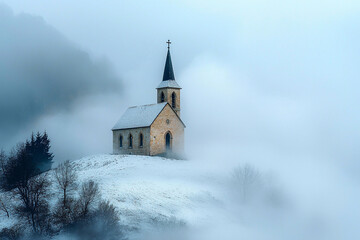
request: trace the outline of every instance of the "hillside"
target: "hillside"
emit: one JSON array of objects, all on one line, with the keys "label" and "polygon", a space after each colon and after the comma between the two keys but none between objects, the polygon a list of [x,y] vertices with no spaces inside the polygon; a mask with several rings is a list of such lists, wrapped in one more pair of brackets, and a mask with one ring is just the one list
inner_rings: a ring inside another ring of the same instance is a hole
[{"label": "hillside", "polygon": [[[77,173],[79,183],[89,180],[95,180],[99,185],[103,199],[108,200],[116,207],[120,215],[120,223],[129,240],[192,240],[245,239],[264,240],[274,239],[278,240],[299,239],[345,239],[338,236],[350,234],[347,230],[347,224],[334,225],[339,218],[336,212],[326,215],[321,212],[314,212],[312,207],[301,205],[291,197],[289,189],[278,187],[272,176],[262,172],[252,171],[244,165],[240,168],[229,168],[224,165],[221,169],[204,161],[196,161],[174,160],[158,157],[104,154],[86,157],[71,162]],[[4,213],[0,211],[0,229],[18,224],[12,212],[11,218],[7,218]],[[53,207],[59,193],[55,194],[58,190],[57,184],[51,186],[52,197],[49,201]],[[63,235],[56,236],[51,240],[80,240]],[[55,183],[53,171],[48,172],[51,181]],[[239,169],[244,172],[236,178],[235,173]],[[8,204],[14,204],[17,199],[8,199]],[[311,198],[311,206],[313,206],[314,198]],[[316,209],[327,210],[326,204],[325,207]],[[245,189],[247,195],[242,195]],[[300,190],[294,188],[294,192]]]},{"label": "hillside", "polygon": [[[139,232],[136,230],[142,230],[151,229],[162,224],[170,223],[192,225],[197,225],[206,220],[206,215],[203,210],[207,205],[217,204],[216,198],[217,192],[214,186],[215,180],[212,175],[194,168],[194,164],[188,161],[173,160],[159,157],[112,155],[96,155],[72,161],[80,182],[88,180],[93,180],[99,183],[102,197],[110,201],[119,210],[121,224],[125,226],[132,232]],[[0,224],[0,228],[13,224],[15,220],[11,219],[7,219],[2,216],[2,220]],[[56,185],[52,184],[52,191],[56,192]],[[53,176],[53,171],[50,171],[50,176]]]},{"label": "hillside", "polygon": [[191,170],[191,163],[187,161],[172,160],[158,157],[136,156],[106,155],[98,155],[80,159],[80,160],[72,162],[76,167],[80,181],[93,180],[99,182],[102,195],[105,199],[109,199],[119,210],[121,214],[122,222],[126,225],[136,228],[145,225],[150,224],[155,221],[164,221],[175,218],[180,221],[185,221],[189,223],[195,222],[194,220],[201,217],[197,209],[204,203],[211,201],[213,197],[209,185],[204,185],[202,179],[209,177],[205,174],[199,176],[199,172]]}]

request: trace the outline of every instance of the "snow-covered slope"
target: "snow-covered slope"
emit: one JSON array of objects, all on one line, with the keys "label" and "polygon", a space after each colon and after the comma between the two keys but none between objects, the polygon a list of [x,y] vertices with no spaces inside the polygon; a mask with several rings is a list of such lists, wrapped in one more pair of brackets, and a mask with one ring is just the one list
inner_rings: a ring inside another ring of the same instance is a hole
[{"label": "snow-covered slope", "polygon": [[[215,171],[211,173],[191,161],[181,160],[175,160],[158,157],[127,155],[119,155],[102,154],[82,158],[71,162],[78,176],[78,183],[93,180],[99,184],[102,198],[111,202],[117,209],[120,214],[121,224],[127,228],[133,237],[139,232],[155,229],[165,225],[174,225],[200,226],[210,218],[208,208],[219,205],[221,197],[221,188],[217,187],[219,179]],[[0,218],[0,229],[13,225],[17,222],[13,217],[9,219],[2,214]],[[51,191],[55,193],[59,190],[54,178],[54,173],[52,169],[48,174],[52,182]],[[55,202],[58,194],[54,194],[50,202],[52,206]]]},{"label": "snow-covered slope", "polygon": [[212,177],[204,173],[202,174],[198,171],[193,171],[191,162],[175,160],[157,157],[137,156],[115,155],[95,155],[97,156],[86,157],[73,162],[77,171],[78,175],[80,181],[93,180],[99,183],[103,198],[108,200],[117,207],[121,215],[121,222],[131,228],[139,228],[148,226],[155,222],[173,220],[185,222],[188,224],[195,224],[201,221],[205,216],[201,209],[208,204],[214,203],[215,190],[211,188],[211,184],[204,184],[204,179],[209,179]]},{"label": "snow-covered slope", "polygon": [[[313,237],[313,229],[318,226],[319,221],[311,222],[314,216],[312,211],[303,211],[306,207],[300,208],[286,195],[281,193],[269,178],[262,177],[262,188],[253,189],[255,193],[251,199],[245,203],[239,196],[239,182],[233,182],[232,167],[221,166],[208,163],[204,160],[193,161],[175,160],[157,157],[102,154],[87,157],[70,162],[76,170],[79,183],[89,180],[95,180],[99,185],[103,199],[108,200],[115,206],[120,214],[120,220],[126,231],[129,240],[161,240],[165,239],[182,240],[255,239],[274,239],[278,240],[297,239],[343,239],[332,233],[342,234],[343,227],[333,228],[333,221],[329,221],[320,214],[316,215],[323,225],[323,230]],[[0,212],[0,229],[16,224],[15,215],[8,219],[4,214]],[[167,232],[169,226],[182,226],[186,224],[185,228],[169,229],[176,234],[181,231],[175,238]],[[53,179],[52,192],[57,192],[57,186]],[[49,201],[54,205],[58,193]],[[61,236],[56,236],[53,240],[68,239]],[[53,178],[53,171],[49,171],[49,176]],[[7,202],[14,202],[13,198]],[[191,235],[190,239],[187,235]]]}]

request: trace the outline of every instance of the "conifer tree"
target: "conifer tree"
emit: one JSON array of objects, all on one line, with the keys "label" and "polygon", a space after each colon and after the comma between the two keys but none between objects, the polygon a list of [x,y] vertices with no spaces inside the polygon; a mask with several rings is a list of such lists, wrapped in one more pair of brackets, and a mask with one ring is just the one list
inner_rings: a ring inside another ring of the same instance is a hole
[{"label": "conifer tree", "polygon": [[51,145],[50,144],[50,140],[47,135],[46,130],[43,135],[41,137],[41,158],[44,172],[45,171],[50,170],[52,165],[52,161],[54,156],[53,153],[50,152]]},{"label": "conifer tree", "polygon": [[11,189],[17,186],[21,185],[25,183],[32,177],[46,171],[50,170],[52,163],[53,155],[50,151],[50,141],[46,132],[43,133],[37,132],[36,135],[32,134],[29,140],[26,140],[25,143],[20,144],[16,147],[8,157],[3,153],[0,155],[4,155],[1,159],[1,171],[0,177],[2,177],[1,182],[2,187],[6,189]]},{"label": "conifer tree", "polygon": [[53,154],[51,153],[50,152],[50,141],[46,132],[46,131],[42,134],[41,135],[38,131],[35,137],[33,133],[30,139],[31,140],[26,142],[26,150],[31,156],[35,166],[38,170],[40,172],[44,172],[50,170],[52,165]]}]

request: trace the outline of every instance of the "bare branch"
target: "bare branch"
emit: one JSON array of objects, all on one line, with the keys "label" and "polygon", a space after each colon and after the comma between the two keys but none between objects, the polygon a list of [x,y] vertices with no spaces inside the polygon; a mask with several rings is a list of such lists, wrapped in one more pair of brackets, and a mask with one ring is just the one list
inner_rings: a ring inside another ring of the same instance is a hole
[{"label": "bare branch", "polygon": [[251,195],[252,194],[260,187],[262,183],[261,180],[261,174],[254,168],[251,165],[247,164],[243,166],[236,168],[233,173],[233,179],[235,180],[236,188],[240,191],[241,197],[244,202],[246,202]]},{"label": "bare branch", "polygon": [[0,197],[0,210],[4,211],[9,219],[10,216],[9,212],[7,208],[7,207],[2,199]]},{"label": "bare branch", "polygon": [[58,166],[55,170],[55,177],[59,186],[63,193],[63,205],[65,208],[67,201],[67,199],[69,192],[76,189],[77,185],[76,183],[77,177],[76,173],[74,169],[71,165],[69,160],[68,160]]},{"label": "bare branch", "polygon": [[49,211],[49,207],[47,199],[48,193],[48,188],[50,185],[46,174],[41,174],[43,175],[38,175],[28,180],[22,184],[17,186],[16,190],[19,196],[22,203],[18,208],[18,212],[21,217],[24,217],[30,220],[34,232],[39,233],[43,231],[48,223],[46,219],[48,216]]},{"label": "bare branch", "polygon": [[81,216],[85,216],[89,213],[90,209],[93,204],[100,196],[100,194],[98,184],[91,180],[90,181],[83,183],[81,188],[80,195],[78,202],[78,206],[80,211],[79,215]]}]

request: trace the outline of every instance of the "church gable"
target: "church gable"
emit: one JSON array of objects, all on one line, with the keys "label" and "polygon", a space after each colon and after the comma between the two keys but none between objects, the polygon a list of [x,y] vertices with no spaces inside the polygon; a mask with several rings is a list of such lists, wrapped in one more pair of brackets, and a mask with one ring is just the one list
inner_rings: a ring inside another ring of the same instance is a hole
[{"label": "church gable", "polygon": [[[168,103],[156,118],[150,127],[150,155],[157,155],[166,152],[168,147],[171,151],[175,153],[182,153],[184,146],[184,130],[185,126],[179,117],[171,107]],[[167,135],[170,136],[168,146],[166,140]]]},{"label": "church gable", "polygon": [[181,124],[184,128],[186,127],[184,123],[183,122],[180,117],[172,107],[170,107],[170,104],[166,103],[165,102],[165,106],[156,117],[153,122],[152,122],[150,126],[153,126],[154,122],[156,122],[158,118],[164,118],[162,117],[167,116],[175,119],[181,123]]}]

